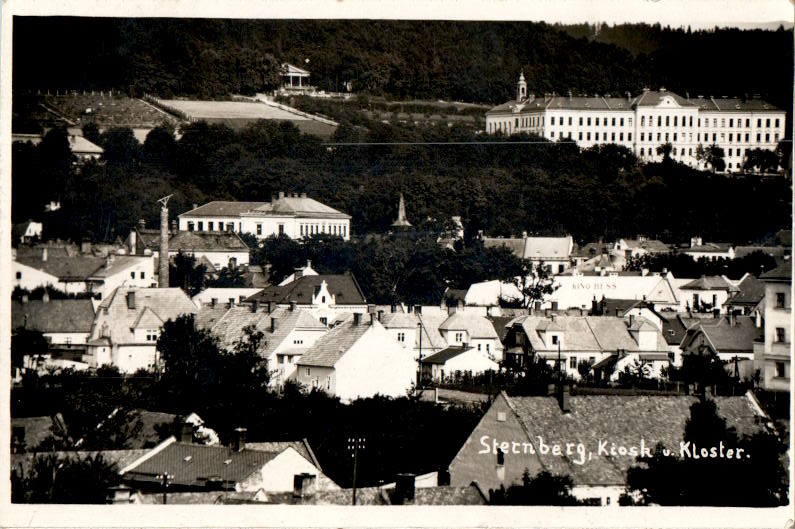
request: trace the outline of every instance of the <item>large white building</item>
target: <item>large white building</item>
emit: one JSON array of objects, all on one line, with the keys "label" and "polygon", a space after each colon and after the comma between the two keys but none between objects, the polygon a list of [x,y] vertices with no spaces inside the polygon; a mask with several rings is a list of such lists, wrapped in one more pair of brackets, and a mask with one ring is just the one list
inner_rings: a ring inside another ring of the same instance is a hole
[{"label": "large white building", "polygon": [[193,209],[179,216],[179,231],[218,232],[227,231],[252,234],[262,239],[272,235],[279,235],[283,234],[295,239],[302,238],[321,233],[341,237],[348,241],[350,237],[350,216],[310,198],[305,194],[279,192],[270,202],[248,202],[214,201]]},{"label": "large white building", "polygon": [[520,74],[517,89],[516,99],[492,108],[486,115],[486,131],[491,134],[533,133],[553,141],[569,138],[585,149],[600,144],[617,144],[627,147],[643,161],[660,161],[663,157],[656,152],[659,146],[668,143],[672,146],[672,159],[699,168],[696,151],[699,146],[707,147],[713,145],[723,148],[727,171],[739,170],[749,149],[774,149],[785,136],[785,112],[760,99],[698,97],[694,99],[684,97],[661,88],[656,91],[645,89],[640,95],[633,97],[628,91],[625,97],[577,97],[552,94],[538,97],[528,93],[524,75]]}]

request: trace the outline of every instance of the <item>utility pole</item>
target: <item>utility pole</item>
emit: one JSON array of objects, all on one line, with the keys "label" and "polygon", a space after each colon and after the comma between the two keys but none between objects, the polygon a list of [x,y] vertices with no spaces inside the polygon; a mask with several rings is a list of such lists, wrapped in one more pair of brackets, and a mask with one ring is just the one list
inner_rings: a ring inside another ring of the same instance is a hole
[{"label": "utility pole", "polygon": [[167,204],[172,195],[168,195],[157,200],[161,204],[160,229],[160,239],[158,263],[159,263],[158,276],[159,280],[157,285],[161,288],[169,288],[169,257],[168,253],[169,247],[169,240],[168,211]]},{"label": "utility pole", "polygon": [[[419,340],[419,355],[418,376],[417,385],[419,389],[422,389],[422,334],[423,328],[422,321],[420,318],[418,324]],[[418,319],[420,317],[418,314]]]},{"label": "utility pole", "polygon": [[365,448],[365,444],[366,438],[362,437],[352,437],[348,439],[348,449],[352,450],[353,466],[352,498],[352,505],[356,506],[356,483],[358,460],[358,451]]},{"label": "utility pole", "polygon": [[162,491],[162,504],[167,504],[167,488],[170,483],[171,474],[170,476],[167,471],[163,471],[165,472],[157,477],[161,479]]}]

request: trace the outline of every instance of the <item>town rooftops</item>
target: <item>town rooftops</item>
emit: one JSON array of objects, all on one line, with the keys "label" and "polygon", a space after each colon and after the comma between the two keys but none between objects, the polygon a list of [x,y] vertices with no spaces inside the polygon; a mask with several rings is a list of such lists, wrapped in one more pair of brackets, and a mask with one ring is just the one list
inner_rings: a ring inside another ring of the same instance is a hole
[{"label": "town rooftops", "polygon": [[169,474],[170,485],[178,487],[198,487],[205,488],[209,482],[216,481],[221,487],[229,489],[261,468],[268,462],[276,457],[278,453],[247,449],[236,451],[229,447],[217,445],[205,445],[177,442],[166,442],[150,452],[147,458],[133,463],[124,469],[125,480],[138,482],[161,483],[164,471]]},{"label": "town rooftops", "polygon": [[490,339],[499,337],[492,324],[486,317],[464,311],[457,311],[451,315],[439,326],[439,330],[447,330],[451,331],[460,330],[467,330],[471,338],[481,338]]},{"label": "town rooftops", "polygon": [[231,350],[244,335],[244,329],[251,325],[264,334],[259,353],[267,358],[287,337],[294,330],[325,330],[326,326],[313,317],[308,311],[298,308],[291,310],[287,308],[277,308],[270,313],[260,311],[252,313],[252,306],[239,305],[229,308],[225,313],[211,328],[212,333],[218,337],[222,347]]},{"label": "town rooftops", "polygon": [[731,283],[724,276],[706,276],[702,275],[699,279],[694,280],[681,286],[680,289],[689,290],[725,290],[729,292],[738,292],[739,288]]},{"label": "town rooftops", "polygon": [[59,299],[50,301],[34,300],[24,302],[12,301],[12,330],[19,328],[24,328],[45,333],[89,333],[95,316],[91,299]]},{"label": "town rooftops", "polygon": [[[638,446],[641,438],[652,452],[658,442],[678,455],[686,422],[690,416],[690,407],[698,400],[694,396],[620,396],[594,395],[569,397],[570,411],[564,415],[555,397],[508,397],[504,392],[498,397],[506,400],[511,411],[518,420],[530,443],[536,443],[539,438],[551,446],[556,443],[563,445],[573,439],[588,442],[607,440],[617,446]],[[606,456],[595,457],[583,465],[574,463],[573,457],[550,455],[539,455],[542,466],[554,475],[570,475],[575,486],[594,486],[625,485],[627,468],[636,464],[634,457]],[[756,420],[758,407],[749,396],[735,397],[714,397],[718,414],[727,420],[727,426],[734,427],[741,434],[749,434],[760,430]]]},{"label": "town rooftops", "polygon": [[745,305],[754,307],[764,298],[765,292],[764,283],[751,274],[747,274],[736,287],[740,289],[727,300],[726,305]]},{"label": "town rooftops", "polygon": [[84,281],[88,279],[102,279],[123,271],[146,258],[141,256],[117,255],[110,254],[106,257],[79,254],[81,255],[52,257],[48,255],[40,257],[18,257],[17,262],[44,272],[64,281]]},{"label": "town rooftops", "polygon": [[504,238],[498,237],[494,238],[484,237],[483,241],[485,248],[494,247],[507,246],[518,258],[538,261],[548,261],[555,260],[568,261],[574,246],[572,236],[558,237],[524,237],[520,238]]},{"label": "town rooftops", "polygon": [[780,281],[791,282],[792,276],[792,262],[785,262],[777,267],[760,275],[760,279],[764,281]]},{"label": "town rooftops", "polygon": [[687,247],[682,250],[683,253],[719,253],[728,252],[734,246],[730,243],[712,242],[707,242],[700,244],[693,244]]},{"label": "town rooftops", "polygon": [[650,253],[670,253],[672,250],[670,246],[659,240],[642,238],[640,239],[622,239],[627,249],[636,250],[644,250]]},{"label": "town rooftops", "polygon": [[[299,365],[326,367],[333,367],[363,335],[371,329],[371,323],[364,318],[357,324],[354,319],[349,319],[335,326],[325,335],[321,337],[303,354],[298,362]],[[381,326],[377,321],[372,324]]]},{"label": "town rooftops", "polygon": [[186,212],[181,215],[192,216],[225,217],[237,217],[244,213],[265,205],[268,202],[247,202],[225,201],[213,201]]},{"label": "town rooftops", "polygon": [[263,291],[248,298],[248,301],[254,301],[284,303],[295,302],[302,305],[312,304],[312,299],[324,282],[328,291],[335,299],[335,305],[360,305],[366,303],[364,295],[358,283],[352,273],[347,272],[343,274],[323,274],[303,276],[284,286],[276,286],[266,287]]},{"label": "town rooftops", "polygon": [[701,111],[734,112],[767,111],[782,111],[768,102],[758,98],[703,97],[689,100],[697,106]]},{"label": "town rooftops", "polygon": [[[213,252],[248,251],[249,249],[237,233],[225,231],[221,232],[179,231],[169,234],[169,252],[176,252],[180,251],[184,253],[203,252]],[[156,229],[137,229],[136,245],[142,248],[147,248],[153,251],[159,251],[160,239],[160,231]]]}]

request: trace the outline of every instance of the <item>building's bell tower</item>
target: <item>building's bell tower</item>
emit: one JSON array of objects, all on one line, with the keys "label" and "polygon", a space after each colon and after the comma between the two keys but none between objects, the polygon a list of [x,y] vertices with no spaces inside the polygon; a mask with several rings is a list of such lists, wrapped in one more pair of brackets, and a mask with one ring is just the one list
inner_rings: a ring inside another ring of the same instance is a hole
[{"label": "building's bell tower", "polygon": [[521,102],[527,98],[527,84],[522,70],[520,74],[519,79],[517,83],[516,100],[517,102]]}]

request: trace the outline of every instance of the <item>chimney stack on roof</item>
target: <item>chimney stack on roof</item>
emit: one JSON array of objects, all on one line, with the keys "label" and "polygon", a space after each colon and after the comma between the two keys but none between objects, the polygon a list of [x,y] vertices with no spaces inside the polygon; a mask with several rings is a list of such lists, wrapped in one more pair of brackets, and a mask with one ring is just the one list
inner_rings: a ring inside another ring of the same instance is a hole
[{"label": "chimney stack on roof", "polygon": [[138,220],[138,228],[141,229],[145,229],[146,225],[145,220],[142,218]]},{"label": "chimney stack on roof", "polygon": [[297,309],[297,302],[295,301],[290,301],[289,309],[292,313],[293,312]]},{"label": "chimney stack on roof", "polygon": [[258,300],[254,299],[256,300],[252,300],[251,305],[251,311],[252,313],[256,313],[258,309]]},{"label": "chimney stack on roof", "polygon": [[357,312],[353,313],[353,324],[355,325],[359,325],[361,322],[361,313]]},{"label": "chimney stack on roof", "polygon": [[277,319],[275,316],[271,316],[270,332],[273,333],[275,332],[277,325]]},{"label": "chimney stack on roof", "polygon": [[42,296],[42,300],[44,303],[48,303],[50,301],[50,297],[48,291],[45,289]]},{"label": "chimney stack on roof", "polygon": [[232,449],[236,452],[241,452],[245,448],[246,440],[247,428],[237,427],[234,432]]},{"label": "chimney stack on roof", "polygon": [[136,309],[136,302],[135,291],[130,289],[127,293],[127,307],[132,310]]},{"label": "chimney stack on roof", "polygon": [[182,422],[180,430],[178,434],[178,441],[185,443],[192,443],[193,439],[193,425],[188,422]]},{"label": "chimney stack on roof", "polygon": [[137,236],[135,228],[130,230],[129,239],[129,254],[131,255],[135,255],[136,253],[137,241]]},{"label": "chimney stack on roof", "polygon": [[415,483],[416,475],[409,473],[399,473],[396,477],[395,487],[392,500],[394,504],[400,505],[403,504],[413,502],[415,497]]}]

